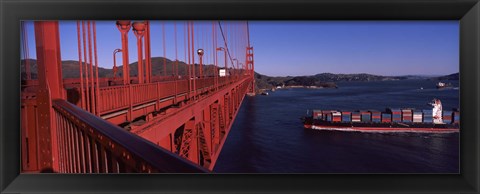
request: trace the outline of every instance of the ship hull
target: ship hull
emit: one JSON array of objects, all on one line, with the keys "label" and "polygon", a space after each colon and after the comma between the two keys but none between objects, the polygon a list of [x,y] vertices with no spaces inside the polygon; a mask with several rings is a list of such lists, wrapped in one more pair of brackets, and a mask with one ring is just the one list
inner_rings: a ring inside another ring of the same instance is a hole
[{"label": "ship hull", "polygon": [[422,123],[358,123],[352,122],[348,123],[336,122],[331,122],[319,120],[305,119],[304,122],[304,127],[308,129],[323,130],[346,131],[371,132],[404,132],[427,133],[454,133],[459,132],[459,124],[444,124]]}]

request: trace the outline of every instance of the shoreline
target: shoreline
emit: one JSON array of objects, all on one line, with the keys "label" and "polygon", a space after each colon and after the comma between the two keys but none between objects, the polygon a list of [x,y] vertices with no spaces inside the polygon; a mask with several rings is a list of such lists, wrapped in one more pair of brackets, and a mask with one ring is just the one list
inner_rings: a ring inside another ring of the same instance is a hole
[{"label": "shoreline", "polygon": [[313,89],[327,89],[331,88],[335,89],[339,87],[337,85],[328,87],[320,86],[306,86],[298,85],[294,85],[292,86],[287,86],[278,88],[274,88],[268,89],[266,88],[258,89],[259,93],[263,92],[264,91],[272,91],[284,89],[300,88]]}]

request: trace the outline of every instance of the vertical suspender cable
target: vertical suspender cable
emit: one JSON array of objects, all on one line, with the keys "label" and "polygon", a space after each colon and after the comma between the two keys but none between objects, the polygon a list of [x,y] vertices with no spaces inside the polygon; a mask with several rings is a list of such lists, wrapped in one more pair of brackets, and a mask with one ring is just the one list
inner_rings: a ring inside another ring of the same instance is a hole
[{"label": "vertical suspender cable", "polygon": [[96,96],[95,94],[97,104],[96,109],[96,115],[100,116],[98,105],[102,104],[98,102],[99,96],[99,79],[98,64],[97,51],[97,47],[96,30],[96,24],[94,20],[93,22],[93,28],[94,46],[94,54],[95,60],[96,76],[95,74],[96,80]]},{"label": "vertical suspender cable", "polygon": [[232,47],[232,53],[234,58],[237,59],[237,60],[236,64],[233,65],[237,65],[237,66],[234,66],[236,70],[235,71],[235,76],[237,76],[238,67],[238,61],[237,56],[236,50],[237,51],[236,47],[235,34],[236,36],[235,28],[236,24],[235,21],[233,21],[230,30],[231,28],[231,37],[230,39]]},{"label": "vertical suspender cable", "polygon": [[[207,51],[207,47],[206,46],[208,29],[206,23],[202,23],[203,27],[202,25],[203,31],[203,38],[202,47],[200,48],[204,48],[205,51]],[[203,63],[205,64],[202,66],[206,67],[207,63],[208,65],[209,59],[208,55],[206,55],[206,59]],[[205,76],[206,74],[206,72],[204,72],[204,68],[202,67],[201,66],[202,70],[202,75]]]},{"label": "vertical suspender cable", "polygon": [[174,25],[174,31],[175,47],[175,63],[174,72],[177,79],[178,77],[178,53],[177,36],[177,24],[175,20]]},{"label": "vertical suspender cable", "polygon": [[[198,49],[203,48],[204,48],[203,45],[203,29],[202,22],[199,22],[197,35],[197,47]],[[200,79],[203,75],[203,70],[202,63],[199,63],[199,67],[198,69]],[[194,55],[197,56],[199,55]]]},{"label": "vertical suspender cable", "polygon": [[27,68],[26,64],[27,60],[26,55],[26,47],[25,42],[26,38],[25,33],[26,29],[25,31],[25,21],[21,21],[21,39],[20,39],[22,47],[21,51],[23,56],[24,61],[25,71],[26,76],[28,76]]},{"label": "vertical suspender cable", "polygon": [[86,96],[85,94],[86,101],[86,105],[87,111],[90,111],[89,90],[88,72],[87,54],[86,47],[87,49],[86,42],[86,36],[85,23],[86,22],[82,21],[82,26],[83,44],[85,67],[85,84]]},{"label": "vertical suspender cable", "polygon": [[184,54],[184,62],[187,66],[185,68],[185,75],[189,75],[187,74],[188,70],[187,55],[187,37],[186,39],[187,35],[187,23],[185,23],[183,31],[184,39],[183,44],[184,42],[184,48],[183,46]]},{"label": "vertical suspender cable", "polygon": [[177,101],[177,96],[178,90],[177,86],[178,72],[178,56],[177,39],[177,24],[175,20],[174,23],[174,37],[175,43],[175,62],[176,63],[172,64],[172,74],[174,74],[175,86],[175,94],[174,103],[178,102]]},{"label": "vertical suspender cable", "polygon": [[96,108],[95,107],[96,103],[95,101],[94,78],[93,69],[92,44],[91,26],[91,22],[89,21],[87,21],[88,33],[88,39],[89,57],[89,68],[90,72],[89,74],[90,82],[91,86],[89,88],[91,89],[90,93],[91,97],[91,103],[92,105],[90,113],[94,113]]},{"label": "vertical suspender cable", "polygon": [[194,38],[194,23],[192,20],[191,25],[191,40],[192,38],[191,45],[191,49],[192,65],[192,73],[194,77],[193,80],[194,97],[195,100],[196,94],[196,80],[195,63],[195,59],[194,52],[195,54],[194,47],[195,49],[194,43],[195,39]]},{"label": "vertical suspender cable", "polygon": [[125,42],[125,49],[122,49],[122,58],[123,56],[123,55],[127,57],[124,57],[124,61],[126,61],[126,63],[124,62],[125,65],[123,65],[127,67],[123,68],[126,71],[122,72],[127,75],[125,76],[127,80],[125,81],[124,79],[124,83],[128,83],[126,84],[130,85],[131,79],[130,75],[131,67],[130,69],[128,60],[129,62],[128,54],[129,50],[128,43],[128,32],[127,32],[123,34],[123,35]]},{"label": "vertical suspender cable", "polygon": [[146,69],[147,83],[151,83],[152,74],[151,61],[151,48],[150,43],[151,45],[150,34],[150,21],[148,20],[146,20],[146,25],[145,44],[145,53]]},{"label": "vertical suspender cable", "polygon": [[215,22],[213,22],[214,40],[214,50],[215,54],[214,58],[215,64],[215,70],[214,74],[216,75],[216,87],[218,91],[219,83],[219,77],[218,72],[219,74],[218,65],[218,52],[217,54],[216,50],[218,46],[217,41],[218,41],[217,34],[216,26]]},{"label": "vertical suspender cable", "polygon": [[162,30],[163,46],[163,51],[164,63],[163,67],[164,75],[165,76],[167,75],[166,68],[166,42],[165,33],[166,35],[165,30],[165,21],[163,21],[162,24]]},{"label": "vertical suspender cable", "polygon": [[[223,38],[225,47],[224,49],[226,50],[225,53],[226,51],[228,55],[228,59],[229,58],[231,63],[233,64],[233,59],[231,55],[230,50],[228,46],[228,43],[226,43],[230,41],[227,41],[228,37],[228,33],[226,32],[227,28],[224,32],[222,26],[220,22],[218,22],[221,34]],[[228,67],[226,63],[226,67],[228,70]]]},{"label": "vertical suspender cable", "polygon": [[214,86],[215,90],[217,88],[216,83],[217,78],[216,75],[216,67],[217,63],[216,58],[216,54],[215,37],[215,23],[216,22],[212,21],[212,58],[213,66],[212,71],[214,79]]},{"label": "vertical suspender cable", "polygon": [[190,29],[190,23],[191,22],[187,21],[187,39],[188,39],[187,43],[188,47],[187,46],[188,62],[187,64],[188,68],[188,74],[189,92],[189,98],[191,97],[192,85],[192,73],[191,69],[192,69],[191,65],[192,65],[191,61],[190,48]]},{"label": "vertical suspender cable", "polygon": [[77,21],[77,31],[78,47],[79,65],[80,84],[80,94],[81,106],[84,110],[85,108],[85,100],[84,96],[83,77],[83,69],[82,59],[81,44],[80,27],[80,23],[81,22]]}]

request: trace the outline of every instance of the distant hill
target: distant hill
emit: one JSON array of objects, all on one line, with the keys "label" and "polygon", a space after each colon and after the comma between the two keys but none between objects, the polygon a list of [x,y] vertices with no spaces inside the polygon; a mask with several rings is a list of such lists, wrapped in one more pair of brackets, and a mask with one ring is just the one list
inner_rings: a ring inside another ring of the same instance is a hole
[{"label": "distant hill", "polygon": [[295,76],[277,77],[273,77],[260,74],[256,72],[255,73],[255,77],[256,85],[257,89],[270,89],[279,86],[309,86],[324,87],[329,88],[336,87],[335,83],[329,81],[325,81],[321,80],[317,77],[313,76]]},{"label": "distant hill", "polygon": [[404,76],[384,76],[361,73],[363,74],[340,74],[324,73],[320,73],[322,74],[317,74],[312,77],[316,77],[319,81],[329,82],[350,81],[378,81],[397,80],[401,80],[408,79],[408,77]]},{"label": "distant hill", "polygon": [[[161,57],[152,57],[152,69],[153,75],[164,75],[164,63],[166,60],[166,69],[167,75],[172,75],[173,72],[172,69],[175,62],[165,58]],[[62,72],[63,78],[79,78],[79,65],[78,61],[68,60],[62,62]],[[30,65],[31,75],[33,79],[37,79],[37,60],[33,59],[27,59]],[[104,68],[99,66],[99,77],[113,77],[113,64],[111,69]],[[187,75],[187,64],[181,61],[178,61],[178,67],[179,75]],[[137,65],[138,67],[138,62],[134,62],[129,64],[130,70],[130,76],[137,76],[138,72]],[[213,65],[204,65],[203,71],[205,75],[213,75]],[[119,61],[117,68],[117,77],[123,76],[123,66]],[[21,63],[22,79],[25,79],[25,60],[22,60]],[[198,71],[199,64],[196,64],[197,70]],[[95,68],[93,69],[94,73],[96,73]]]},{"label": "distant hill", "polygon": [[416,75],[394,76],[385,76],[368,74],[364,73],[360,74],[344,74],[322,73],[314,75],[308,76],[283,76],[285,77],[278,76],[274,77],[255,73],[256,84],[259,89],[268,89],[279,86],[306,86],[329,87],[336,87],[336,82],[351,81],[385,81],[396,80],[419,79],[425,79],[448,80],[458,80],[458,73],[445,76],[435,77],[425,75]]},{"label": "distant hill", "polygon": [[[260,74],[255,71],[255,78],[257,86],[257,89],[270,89],[279,86],[306,86],[329,87],[336,87],[335,82],[348,81],[381,81],[394,80],[417,79],[450,80],[459,80],[459,73],[450,74],[445,76],[433,77],[413,75],[399,76],[384,76],[368,74],[364,73],[360,74],[342,74],[324,73],[308,76],[269,76]],[[153,75],[163,75],[164,62],[166,61],[166,69],[167,75],[172,75],[172,68],[175,61],[161,57],[152,57],[152,67]],[[62,62],[62,72],[64,78],[74,78],[79,77],[79,68],[78,61],[68,60]],[[111,69],[99,67],[99,77],[113,77],[113,70]],[[37,79],[37,61],[33,59],[29,59],[33,79]],[[178,67],[179,75],[187,75],[187,64],[181,61],[178,61]],[[137,75],[137,68],[138,62],[130,63],[130,74],[132,77]],[[204,75],[213,75],[213,65],[204,65]],[[123,75],[123,69],[119,61],[117,76],[120,77]],[[25,60],[21,60],[22,79],[25,79],[25,75],[24,70]],[[196,66],[198,71],[198,63]]]},{"label": "distant hill", "polygon": [[[63,78],[74,78],[79,77],[79,65],[78,61],[68,60],[64,61],[62,61],[62,74]],[[38,66],[37,65],[37,60],[33,59],[28,59],[28,63],[29,62],[32,79],[37,79]],[[113,76],[113,70],[100,67],[99,68],[99,77],[102,77]],[[24,80],[26,76],[25,71],[25,60],[22,60],[21,62],[22,80]],[[95,68],[94,69],[94,73],[96,73]]]},{"label": "distant hill", "polygon": [[438,80],[459,80],[459,73],[453,73],[455,74],[449,74],[451,75],[442,76],[433,78],[431,79]]}]

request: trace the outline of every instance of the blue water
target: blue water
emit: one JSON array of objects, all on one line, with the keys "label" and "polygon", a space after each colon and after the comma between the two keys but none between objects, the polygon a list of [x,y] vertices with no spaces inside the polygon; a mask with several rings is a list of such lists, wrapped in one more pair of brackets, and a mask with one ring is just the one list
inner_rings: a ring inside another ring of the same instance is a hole
[{"label": "blue water", "polygon": [[337,83],[340,89],[285,89],[272,92],[267,96],[245,97],[216,165],[213,171],[221,173],[459,173],[459,133],[443,134],[401,133],[372,133],[329,131],[309,130],[304,128],[299,118],[305,115],[307,109],[340,109],[347,110],[370,109],[383,110],[387,107],[400,108],[430,108],[427,104],[434,98],[441,99],[445,111],[459,107],[459,97],[458,82],[453,82],[454,88],[439,90],[435,88],[435,81],[423,80],[406,80],[402,81],[366,82],[351,82]]}]

